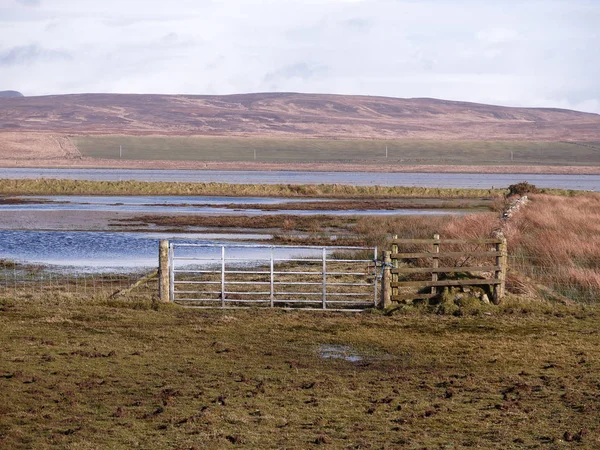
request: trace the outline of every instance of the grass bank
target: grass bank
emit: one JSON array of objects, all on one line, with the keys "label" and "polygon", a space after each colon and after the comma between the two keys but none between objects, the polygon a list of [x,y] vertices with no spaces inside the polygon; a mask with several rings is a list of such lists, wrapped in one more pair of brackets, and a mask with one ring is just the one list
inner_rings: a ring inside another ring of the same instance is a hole
[{"label": "grass bank", "polygon": [[[411,198],[466,199],[499,197],[507,193],[508,189],[474,189],[385,186],[357,186],[334,184],[304,185],[280,184],[253,184],[199,183],[177,182],[108,181],[65,180],[43,179],[0,179],[0,195],[166,195],[187,196],[191,195],[254,196],[289,197],[307,198],[314,197],[337,198]],[[553,189],[543,189],[542,192],[555,195],[575,196],[580,195],[581,191]]]},{"label": "grass bank", "polygon": [[596,448],[600,446],[598,375],[600,371],[600,310],[589,306],[568,307],[510,300],[500,307],[467,311],[462,317],[432,315],[416,307],[395,315],[311,313],[276,311],[200,311],[153,305],[150,301],[110,300],[42,295],[18,302],[0,301],[0,386],[3,400],[0,410],[0,447],[17,448],[281,448],[300,449],[324,446],[334,448]]},{"label": "grass bank", "polygon": [[176,195],[180,196],[197,195],[296,197],[372,198],[406,197],[411,198],[486,198],[504,194],[507,191],[500,189],[469,189],[371,186],[355,186],[334,184],[304,185],[280,184],[256,184],[252,185],[242,184],[209,183],[165,182],[120,181],[57,180],[53,179],[21,179],[17,180],[3,179],[0,183],[0,195]]}]

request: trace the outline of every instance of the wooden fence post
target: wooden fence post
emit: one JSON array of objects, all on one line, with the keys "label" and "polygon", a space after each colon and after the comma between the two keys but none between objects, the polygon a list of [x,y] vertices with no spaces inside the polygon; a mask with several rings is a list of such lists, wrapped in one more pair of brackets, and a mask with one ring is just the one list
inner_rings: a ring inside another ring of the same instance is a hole
[{"label": "wooden fence post", "polygon": [[[391,264],[393,268],[397,269],[399,266],[399,262],[397,258],[392,258],[391,260]],[[396,255],[399,251],[399,247],[397,243],[393,243],[392,246],[392,253]],[[393,273],[395,274],[391,274],[391,281],[394,282],[398,282],[399,278],[398,273]],[[391,295],[393,296],[398,295],[399,291],[397,287],[393,287],[395,288],[391,288]],[[394,240],[398,239],[398,235],[394,235],[393,238]],[[390,257],[391,259],[391,254]]]},{"label": "wooden fence post", "polygon": [[[440,251],[439,246],[440,234],[434,234],[433,239],[438,242],[433,242],[433,253],[437,255]],[[433,269],[437,269],[439,266],[439,259],[436,255],[432,258],[433,260]],[[434,282],[438,281],[438,273],[434,270],[432,273],[431,280]],[[431,288],[431,294],[437,294],[437,287],[433,286]]]},{"label": "wooden fence post", "polygon": [[496,256],[496,266],[501,267],[495,271],[495,278],[499,280],[500,283],[494,286],[493,299],[493,303],[497,305],[501,300],[505,293],[505,288],[507,265],[507,243],[506,238],[502,235],[500,243],[496,244],[496,251],[500,253],[500,255]]},{"label": "wooden fence post", "polygon": [[391,259],[389,251],[383,251],[383,267],[381,287],[381,295],[380,308],[385,309],[391,306],[391,297],[392,293],[391,284]]},{"label": "wooden fence post", "polygon": [[160,301],[166,303],[170,301],[170,284],[169,261],[169,240],[161,240],[159,244],[159,297]]}]

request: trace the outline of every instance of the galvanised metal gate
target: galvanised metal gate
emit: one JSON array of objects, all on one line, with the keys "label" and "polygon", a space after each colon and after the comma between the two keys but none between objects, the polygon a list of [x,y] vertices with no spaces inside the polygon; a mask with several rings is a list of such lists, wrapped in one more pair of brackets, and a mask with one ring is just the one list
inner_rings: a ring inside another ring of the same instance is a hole
[{"label": "galvanised metal gate", "polygon": [[376,268],[377,248],[368,247],[269,246],[229,244],[225,245],[169,242],[170,300],[195,307],[242,307],[246,306],[285,307],[337,310],[359,310],[377,305],[378,285]]}]

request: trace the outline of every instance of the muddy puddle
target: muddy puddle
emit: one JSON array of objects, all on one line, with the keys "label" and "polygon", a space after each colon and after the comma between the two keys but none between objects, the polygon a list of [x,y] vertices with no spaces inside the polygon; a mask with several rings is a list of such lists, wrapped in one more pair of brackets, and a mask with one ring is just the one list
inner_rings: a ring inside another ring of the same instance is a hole
[{"label": "muddy puddle", "polygon": [[320,344],[317,351],[320,357],[324,359],[342,359],[346,361],[355,362],[363,361],[363,357],[359,355],[357,351],[350,346],[346,345],[324,344]]}]

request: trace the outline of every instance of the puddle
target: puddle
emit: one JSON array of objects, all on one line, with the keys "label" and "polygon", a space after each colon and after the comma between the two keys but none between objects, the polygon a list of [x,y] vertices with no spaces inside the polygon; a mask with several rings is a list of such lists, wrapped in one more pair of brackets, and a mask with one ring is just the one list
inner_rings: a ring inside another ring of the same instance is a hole
[{"label": "puddle", "polygon": [[344,345],[324,344],[320,344],[318,348],[318,352],[320,357],[324,359],[343,359],[347,361],[354,362],[358,362],[364,359],[350,346]]}]

